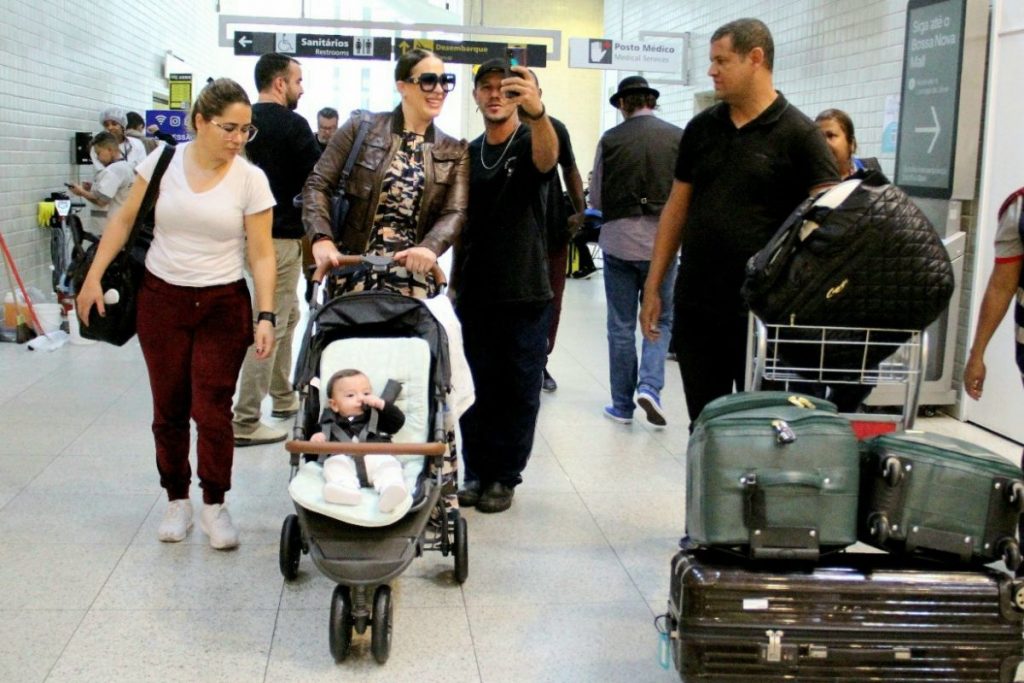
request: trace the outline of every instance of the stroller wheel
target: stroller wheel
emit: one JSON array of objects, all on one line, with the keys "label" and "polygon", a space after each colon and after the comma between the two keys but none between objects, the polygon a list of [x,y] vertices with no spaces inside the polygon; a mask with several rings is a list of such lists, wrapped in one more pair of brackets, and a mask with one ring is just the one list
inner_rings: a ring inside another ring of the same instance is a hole
[{"label": "stroller wheel", "polygon": [[389,586],[383,585],[377,589],[374,601],[371,631],[371,651],[376,661],[380,664],[385,664],[390,654],[392,630],[392,613],[391,590]]},{"label": "stroller wheel", "polygon": [[330,613],[329,632],[329,644],[331,653],[335,661],[339,663],[346,659],[351,644],[353,623],[352,614],[352,603],[348,586],[337,585],[333,593]]},{"label": "stroller wheel", "polygon": [[459,515],[454,521],[454,572],[455,580],[460,584],[464,583],[468,576],[468,529],[466,520]]},{"label": "stroller wheel", "polygon": [[293,514],[286,517],[282,526],[279,550],[279,565],[282,576],[287,580],[294,580],[297,576],[302,548],[301,530],[297,516]]}]

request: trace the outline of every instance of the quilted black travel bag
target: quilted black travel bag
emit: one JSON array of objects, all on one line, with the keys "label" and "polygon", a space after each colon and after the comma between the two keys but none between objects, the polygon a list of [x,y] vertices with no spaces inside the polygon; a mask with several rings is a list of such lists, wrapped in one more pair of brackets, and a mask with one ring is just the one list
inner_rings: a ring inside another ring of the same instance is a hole
[{"label": "quilted black travel bag", "polygon": [[822,683],[883,681],[895,683],[955,682],[960,683],[1010,683],[1021,660],[1024,582],[995,570],[953,568],[882,554],[835,554],[812,567],[780,563],[753,563],[712,551],[680,552],[672,559],[666,630],[675,667],[685,683]]},{"label": "quilted black travel bag", "polygon": [[[954,288],[954,273],[946,250],[930,221],[904,192],[877,173],[868,173],[865,178],[848,179],[815,198],[806,199],[790,216],[769,243],[749,259],[743,293],[751,311],[768,324],[923,330],[946,309]],[[818,366],[820,346],[791,344],[783,353],[792,364]],[[849,358],[830,358],[828,366],[860,368],[865,364],[862,345],[851,352]],[[829,340],[863,341],[862,333],[839,331],[829,335]],[[867,365],[874,365],[885,358],[869,358]],[[900,341],[898,335],[883,341]]]}]

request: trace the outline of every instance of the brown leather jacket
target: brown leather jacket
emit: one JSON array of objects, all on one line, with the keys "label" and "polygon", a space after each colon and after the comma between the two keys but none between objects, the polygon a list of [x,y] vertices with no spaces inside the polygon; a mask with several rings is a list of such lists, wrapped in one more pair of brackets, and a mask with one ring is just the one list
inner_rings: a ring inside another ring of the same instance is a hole
[{"label": "brown leather jacket", "polygon": [[[440,255],[457,239],[467,218],[470,166],[467,141],[454,139],[431,125],[426,132],[423,150],[425,177],[417,222],[418,244]],[[371,124],[345,188],[350,204],[339,247],[343,253],[364,254],[378,207],[383,179],[397,150],[403,125],[403,118],[400,106],[392,112],[368,114]],[[320,159],[309,176],[303,189],[303,222],[310,240],[315,240],[318,234],[332,236],[329,215],[330,197],[337,185],[359,126],[361,112],[357,110],[332,138]]]}]

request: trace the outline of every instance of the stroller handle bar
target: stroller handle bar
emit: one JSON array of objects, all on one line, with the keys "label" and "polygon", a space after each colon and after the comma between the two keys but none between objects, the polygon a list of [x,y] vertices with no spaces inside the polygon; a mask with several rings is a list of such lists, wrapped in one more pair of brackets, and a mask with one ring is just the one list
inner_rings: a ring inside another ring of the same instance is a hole
[{"label": "stroller handle bar", "polygon": [[[339,255],[336,260],[338,261],[338,267],[357,265],[365,263],[387,267],[394,261],[390,256],[360,255]],[[324,263],[316,267],[311,278],[312,282],[322,283],[326,274],[336,266]],[[431,269],[431,273],[435,281],[440,286],[447,285],[447,279],[442,268],[435,262]]]},{"label": "stroller handle bar", "polygon": [[353,456],[378,455],[418,455],[435,457],[444,455],[447,451],[447,444],[435,442],[428,443],[350,442],[329,442],[289,441],[284,445],[287,452],[295,454],[328,455],[341,454]]}]

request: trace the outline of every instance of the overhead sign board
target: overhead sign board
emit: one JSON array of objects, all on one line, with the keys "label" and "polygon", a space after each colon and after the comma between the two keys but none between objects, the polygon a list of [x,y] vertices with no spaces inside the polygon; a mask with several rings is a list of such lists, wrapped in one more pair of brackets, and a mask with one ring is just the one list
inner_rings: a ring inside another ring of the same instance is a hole
[{"label": "overhead sign board", "polygon": [[[395,59],[399,58],[410,50],[418,48],[432,51],[445,62],[450,63],[478,65],[490,59],[504,59],[510,44],[498,42],[468,41],[452,41],[421,39],[408,39],[398,38],[395,42]],[[531,67],[542,68],[546,67],[547,53],[546,45],[527,45],[527,64]]]},{"label": "overhead sign board", "polygon": [[625,42],[602,38],[569,38],[569,66],[575,68],[614,70],[659,72],[679,74],[682,70],[683,58],[681,45],[662,42]]},{"label": "overhead sign board", "polygon": [[336,58],[391,61],[392,51],[392,39],[388,37],[380,37],[287,33],[273,33],[246,31],[235,31],[233,46],[235,56],[248,55],[260,55],[273,52],[308,58]]},{"label": "overhead sign board", "polygon": [[898,131],[895,182],[911,195],[944,199],[951,198],[963,51],[965,0],[909,0],[907,15],[900,116]]}]

